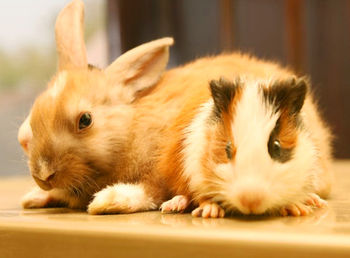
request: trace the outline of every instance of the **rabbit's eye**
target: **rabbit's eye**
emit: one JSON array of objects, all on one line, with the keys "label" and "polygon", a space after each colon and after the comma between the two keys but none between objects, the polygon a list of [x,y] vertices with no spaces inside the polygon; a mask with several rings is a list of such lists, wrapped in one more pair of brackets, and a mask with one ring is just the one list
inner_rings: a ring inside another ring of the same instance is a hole
[{"label": "rabbit's eye", "polygon": [[79,122],[79,130],[82,130],[88,128],[92,123],[92,117],[90,113],[89,112],[85,112],[80,115]]}]

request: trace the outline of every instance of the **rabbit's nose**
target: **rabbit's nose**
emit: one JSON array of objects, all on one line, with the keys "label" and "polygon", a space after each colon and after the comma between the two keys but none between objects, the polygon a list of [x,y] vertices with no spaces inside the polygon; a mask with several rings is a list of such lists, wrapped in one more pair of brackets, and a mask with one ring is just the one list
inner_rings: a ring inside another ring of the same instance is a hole
[{"label": "rabbit's nose", "polygon": [[51,170],[41,169],[40,173],[37,175],[38,179],[43,180],[41,181],[48,182],[53,180],[51,179],[53,179],[55,175],[55,171]]},{"label": "rabbit's nose", "polygon": [[51,181],[54,177],[55,176],[55,172],[53,172],[49,174],[46,174],[41,178],[42,180],[47,182]]},{"label": "rabbit's nose", "polygon": [[50,181],[45,181],[40,179],[36,176],[33,175],[33,177],[35,181],[38,185],[38,186],[44,190],[46,190],[47,191],[52,189],[52,186],[50,182],[52,181],[48,180]]},{"label": "rabbit's nose", "polygon": [[33,177],[34,179],[39,186],[40,187],[44,190],[48,190],[52,189],[53,185],[52,187],[53,180],[55,176],[56,173],[53,171],[48,172],[48,171],[42,169],[39,174],[33,175]]}]

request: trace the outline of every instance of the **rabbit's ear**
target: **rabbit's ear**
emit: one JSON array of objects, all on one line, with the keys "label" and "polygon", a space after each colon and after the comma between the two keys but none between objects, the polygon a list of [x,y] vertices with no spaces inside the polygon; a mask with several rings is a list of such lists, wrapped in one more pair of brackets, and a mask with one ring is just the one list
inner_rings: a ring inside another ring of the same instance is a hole
[{"label": "rabbit's ear", "polygon": [[56,20],[55,30],[56,38],[56,42],[58,57],[58,66],[59,70],[71,69],[78,68],[87,68],[88,63],[87,62],[86,50],[84,40],[83,23],[84,25],[84,3],[80,0],[73,0],[60,12]]},{"label": "rabbit's ear", "polygon": [[110,65],[105,70],[109,82],[113,85],[120,85],[126,87],[129,92],[132,96],[137,92],[152,86],[157,83],[165,69],[169,58],[169,48],[174,42],[172,38],[162,38],[141,45],[123,54]]}]

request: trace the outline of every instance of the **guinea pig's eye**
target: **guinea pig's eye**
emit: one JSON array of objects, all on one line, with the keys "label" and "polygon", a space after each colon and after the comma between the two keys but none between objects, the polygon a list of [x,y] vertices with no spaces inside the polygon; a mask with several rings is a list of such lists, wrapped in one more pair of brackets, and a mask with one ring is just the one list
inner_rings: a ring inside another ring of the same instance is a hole
[{"label": "guinea pig's eye", "polygon": [[89,112],[85,112],[81,114],[79,118],[78,126],[79,130],[82,130],[88,128],[92,123],[92,117],[90,113]]},{"label": "guinea pig's eye", "polygon": [[273,154],[275,157],[279,157],[281,154],[281,146],[279,141],[278,140],[274,140],[273,143],[272,150]]},{"label": "guinea pig's eye", "polygon": [[231,145],[231,141],[230,141],[228,142],[227,143],[225,148],[226,154],[228,159],[232,159],[232,152]]}]

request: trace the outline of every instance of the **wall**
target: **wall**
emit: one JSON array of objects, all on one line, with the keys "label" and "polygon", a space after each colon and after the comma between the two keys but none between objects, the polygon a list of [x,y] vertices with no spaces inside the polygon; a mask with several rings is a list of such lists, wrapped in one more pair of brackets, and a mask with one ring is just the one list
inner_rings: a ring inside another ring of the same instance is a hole
[{"label": "wall", "polygon": [[174,36],[176,43],[171,52],[171,59],[170,66],[179,65],[204,55],[219,53],[224,50],[239,50],[251,53],[259,57],[275,60],[294,69],[301,75],[307,74],[311,76],[313,87],[320,104],[320,109],[334,131],[335,139],[335,154],[337,158],[350,158],[350,82],[348,78],[350,73],[350,1],[344,0],[333,1],[329,0],[311,0],[307,1],[297,0],[222,0],[218,1],[204,0],[175,0],[171,1],[153,0],[126,1],[120,0],[108,0],[107,8],[108,12],[109,59],[113,60],[120,52],[119,44],[113,44],[120,40],[121,53],[142,43],[164,36]]}]

